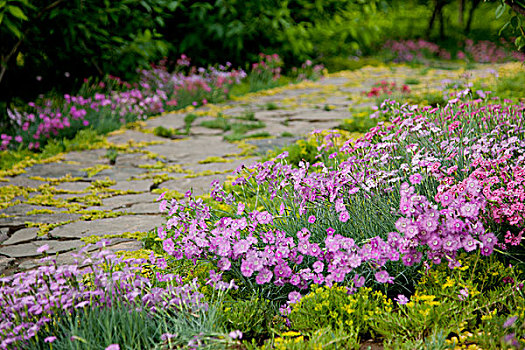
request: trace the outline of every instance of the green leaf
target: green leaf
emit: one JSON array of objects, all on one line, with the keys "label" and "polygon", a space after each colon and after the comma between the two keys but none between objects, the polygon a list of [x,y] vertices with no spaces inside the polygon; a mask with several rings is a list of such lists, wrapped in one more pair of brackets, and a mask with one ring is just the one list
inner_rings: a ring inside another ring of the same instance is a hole
[{"label": "green leaf", "polygon": [[10,6],[12,5],[8,6],[7,5],[7,10],[15,17],[21,20],[23,20],[25,21],[29,19],[27,17],[20,8],[16,6]]},{"label": "green leaf", "polygon": [[516,15],[510,19],[510,23],[515,30],[519,28],[521,24],[521,22],[520,18]]},{"label": "green leaf", "polygon": [[505,10],[506,6],[506,4],[500,4],[496,9],[495,13],[496,19],[499,19],[503,14]]},{"label": "green leaf", "polygon": [[12,23],[8,18],[6,18],[4,24],[5,22],[5,25],[13,35],[14,35],[18,38],[20,38],[22,37],[22,33],[17,26]]},{"label": "green leaf", "polygon": [[1,26],[4,17],[4,13],[2,12],[0,12],[0,24]]},{"label": "green leaf", "polygon": [[509,26],[510,22],[506,22],[508,23],[505,23],[501,29],[499,30],[498,35],[501,36],[503,31]]},{"label": "green leaf", "polygon": [[519,50],[521,50],[524,46],[525,48],[525,38],[522,36],[520,36],[515,39],[515,44],[518,49]]}]

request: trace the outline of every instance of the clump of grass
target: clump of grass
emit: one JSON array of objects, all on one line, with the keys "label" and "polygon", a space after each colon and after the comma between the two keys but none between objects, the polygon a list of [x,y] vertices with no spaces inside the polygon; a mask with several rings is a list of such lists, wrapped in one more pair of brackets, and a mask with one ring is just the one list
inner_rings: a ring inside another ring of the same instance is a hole
[{"label": "clump of grass", "polygon": [[235,119],[250,121],[257,121],[257,119],[255,117],[255,113],[251,111],[248,111],[239,116],[235,117]]},{"label": "clump of grass", "polygon": [[191,114],[187,114],[184,118],[185,128],[185,133],[189,135],[190,131],[192,124],[198,117],[196,114],[190,113]]},{"label": "clump of grass", "polygon": [[419,79],[415,78],[409,78],[405,79],[405,80],[404,84],[411,85],[417,85],[421,83]]},{"label": "clump of grass", "polygon": [[167,138],[173,138],[177,135],[181,135],[180,134],[178,131],[171,128],[166,128],[162,126],[157,126],[153,131],[153,133],[155,136]]},{"label": "clump of grass", "polygon": [[216,129],[220,129],[224,131],[228,131],[231,129],[231,125],[229,121],[224,117],[222,115],[218,115],[215,119],[211,120],[207,120],[200,123],[200,125],[207,128]]},{"label": "clump of grass", "polygon": [[280,108],[276,103],[272,102],[268,102],[265,106],[265,109],[268,110],[278,110]]},{"label": "clump of grass", "polygon": [[230,142],[239,141],[246,139],[255,138],[266,138],[271,137],[271,134],[267,132],[257,132],[259,133],[255,133],[247,135],[243,133],[235,133],[223,136],[225,140]]}]

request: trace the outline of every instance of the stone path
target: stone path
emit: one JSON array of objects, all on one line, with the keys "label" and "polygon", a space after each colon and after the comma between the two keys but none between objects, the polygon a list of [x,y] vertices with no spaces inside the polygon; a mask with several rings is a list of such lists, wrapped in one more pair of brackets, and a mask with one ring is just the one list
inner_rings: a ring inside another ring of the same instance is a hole
[{"label": "stone path", "polygon": [[[421,68],[411,69],[406,67],[386,68],[369,68],[334,74],[317,83],[307,82],[254,94],[216,106],[207,106],[191,112],[199,117],[192,122],[189,136],[183,139],[156,137],[152,130],[161,126],[167,129],[184,130],[184,113],[171,113],[147,120],[134,130],[120,130],[107,136],[107,144],[102,148],[65,154],[47,163],[33,165],[20,174],[4,178],[0,185],[0,274],[35,267],[38,263],[37,248],[48,243],[51,255],[57,253],[59,262],[69,262],[70,252],[102,237],[112,238],[108,249],[116,251],[142,249],[142,243],[138,238],[153,230],[164,221],[154,200],[165,190],[170,197],[180,197],[191,188],[195,196],[206,194],[213,179],[224,181],[232,170],[243,164],[252,164],[265,150],[291,143],[315,129],[330,129],[336,127],[354,111],[375,105],[375,101],[363,95],[376,81],[385,80],[402,85],[407,78],[418,79],[420,84],[411,87],[414,92],[423,94],[441,88],[444,79],[465,81],[464,72],[459,70],[427,70],[423,76]],[[265,131],[271,138],[251,140],[242,143],[231,143],[224,140],[224,136],[232,133],[201,126],[202,122],[215,120],[219,115],[232,122],[262,122],[264,127],[246,132],[246,135]],[[493,66],[480,66],[471,72],[468,79],[490,77],[494,69],[501,68]],[[111,165],[107,156],[109,147],[117,151],[116,164]]]}]

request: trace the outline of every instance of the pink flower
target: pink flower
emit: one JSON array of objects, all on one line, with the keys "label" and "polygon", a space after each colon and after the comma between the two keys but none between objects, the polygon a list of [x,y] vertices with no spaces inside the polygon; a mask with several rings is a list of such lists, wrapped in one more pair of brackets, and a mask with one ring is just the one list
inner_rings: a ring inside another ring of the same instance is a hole
[{"label": "pink flower", "polygon": [[57,338],[56,336],[49,336],[45,338],[44,341],[46,343],[50,343],[54,342]]},{"label": "pink flower", "polygon": [[349,215],[347,211],[345,210],[340,213],[339,220],[342,222],[347,222],[349,219]]},{"label": "pink flower", "polygon": [[390,276],[386,270],[382,270],[376,273],[375,272],[375,277],[378,283],[393,283],[394,278]]},{"label": "pink flower", "polygon": [[314,222],[315,224],[316,218],[314,215],[311,215],[310,217],[309,215],[308,222],[313,224]]},{"label": "pink flower", "polygon": [[43,253],[49,250],[50,248],[51,247],[47,244],[44,244],[44,245],[38,248],[37,251],[39,253]]},{"label": "pink flower", "polygon": [[409,177],[409,181],[414,185],[416,184],[420,184],[421,182],[422,177],[421,174],[417,173],[418,174],[414,174]]},{"label": "pink flower", "polygon": [[109,345],[109,346],[104,349],[106,350],[120,350],[120,346],[117,344],[113,344]]}]

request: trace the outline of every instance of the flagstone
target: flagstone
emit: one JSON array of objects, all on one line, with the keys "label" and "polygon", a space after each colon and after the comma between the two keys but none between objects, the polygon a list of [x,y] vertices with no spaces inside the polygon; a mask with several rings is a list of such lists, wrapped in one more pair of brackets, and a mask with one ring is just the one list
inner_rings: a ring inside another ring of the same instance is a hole
[{"label": "flagstone", "polygon": [[10,258],[19,258],[37,256],[42,255],[42,253],[37,252],[38,248],[39,248],[47,244],[49,247],[48,254],[54,254],[58,252],[66,252],[85,245],[85,243],[78,239],[76,240],[59,241],[55,240],[41,240],[32,242],[0,247],[0,255],[6,256]]},{"label": "flagstone", "polygon": [[163,221],[161,215],[127,215],[113,218],[105,218],[87,222],[85,221],[79,221],[57,227],[50,231],[49,235],[54,238],[80,238],[95,235],[99,236],[110,235],[116,235],[128,232],[147,232],[159,226]]},{"label": "flagstone", "polygon": [[35,227],[30,227],[32,228],[26,228],[18,230],[11,235],[7,240],[1,243],[3,245],[10,245],[28,242],[33,240],[37,238],[37,234],[39,230],[39,229]]}]

